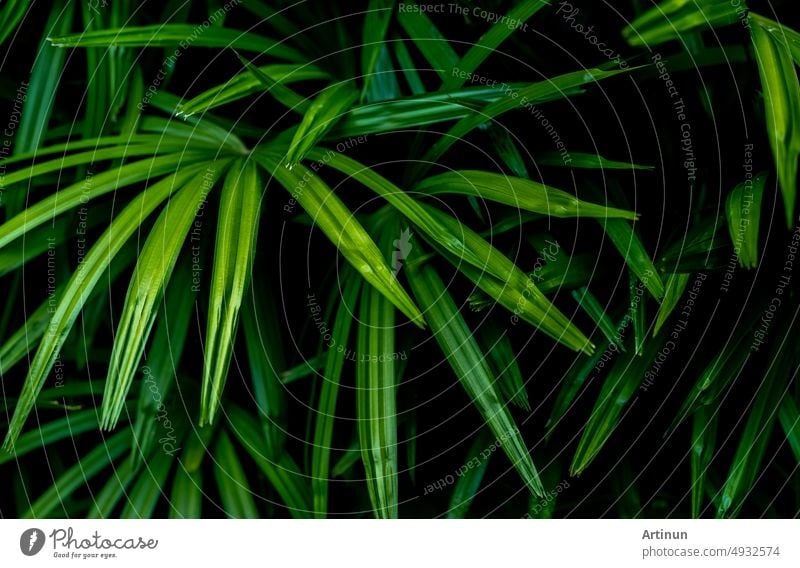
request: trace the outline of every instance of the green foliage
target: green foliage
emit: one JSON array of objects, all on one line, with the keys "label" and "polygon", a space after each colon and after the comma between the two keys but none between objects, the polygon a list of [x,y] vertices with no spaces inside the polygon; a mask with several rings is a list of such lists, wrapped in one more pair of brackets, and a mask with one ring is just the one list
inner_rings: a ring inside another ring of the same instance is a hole
[{"label": "green foliage", "polygon": [[[0,467],[30,499],[23,504],[12,489],[0,501],[4,516],[91,518],[420,517],[609,515],[660,517],[796,516],[800,485],[791,474],[800,462],[796,258],[800,238],[795,207],[800,146],[800,34],[784,24],[723,0],[668,0],[640,11],[638,1],[619,9],[631,23],[597,7],[579,13],[610,39],[617,30],[628,45],[619,66],[565,24],[553,3],[537,0],[492,3],[495,20],[409,9],[416,3],[370,0],[365,11],[320,1],[297,6],[260,0],[222,7],[216,2],[169,3],[161,17],[122,0],[102,7],[59,0],[31,17],[33,3],[9,0],[0,7],[0,39],[13,63],[0,71],[10,123],[0,150],[0,343],[4,438]],[[25,472],[45,458],[53,479],[27,479]],[[744,144],[748,162],[730,157]],[[583,478],[566,491],[568,475]],[[662,481],[664,463],[675,473]]]}]

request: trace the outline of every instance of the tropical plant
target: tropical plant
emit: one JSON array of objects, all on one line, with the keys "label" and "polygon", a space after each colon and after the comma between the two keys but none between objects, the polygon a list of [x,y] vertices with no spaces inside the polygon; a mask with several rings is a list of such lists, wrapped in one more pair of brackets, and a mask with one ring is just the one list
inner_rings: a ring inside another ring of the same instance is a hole
[{"label": "tropical plant", "polygon": [[[800,508],[800,384],[797,380],[797,298],[792,279],[800,232],[795,205],[800,127],[800,35],[778,21],[780,12],[748,12],[741,1],[624,2],[625,21],[594,6],[531,0],[465,5],[458,13],[427,14],[422,3],[369,0],[364,9],[321,2],[241,1],[84,3],[8,1],[0,13],[7,58],[22,67],[3,66],[11,117],[2,151],[0,275],[6,303],[0,315],[0,375],[6,412],[0,468],[18,490],[0,502],[4,515],[92,517],[563,516],[795,516]],[[615,59],[599,46],[601,32],[626,55]]]}]

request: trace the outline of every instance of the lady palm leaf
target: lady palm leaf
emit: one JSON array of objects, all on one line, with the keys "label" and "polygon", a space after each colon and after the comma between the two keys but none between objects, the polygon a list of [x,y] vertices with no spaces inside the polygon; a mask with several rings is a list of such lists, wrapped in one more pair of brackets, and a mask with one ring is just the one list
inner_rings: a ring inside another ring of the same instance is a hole
[{"label": "lady palm leaf", "polygon": [[692,422],[692,444],[691,461],[692,483],[691,488],[692,518],[700,518],[707,488],[707,473],[716,448],[719,414],[715,409],[708,407],[702,407],[694,414]]},{"label": "lady palm leaf", "polygon": [[[208,157],[202,153],[175,153],[142,160],[124,165],[117,169],[96,174],[89,185],[86,181],[77,182],[61,190],[57,194],[44,199],[0,225],[0,247],[4,247],[9,243],[59,215],[74,208],[83,203],[125,186],[150,179],[157,176],[173,172],[180,167],[184,170],[181,177],[187,172],[193,174],[192,164]],[[27,174],[26,177],[40,174]]]},{"label": "lady palm leaf", "polygon": [[330,345],[325,355],[325,361],[314,432],[311,470],[315,517],[326,517],[328,504],[331,446],[339,388],[346,356],[345,347],[348,343],[360,287],[360,281],[351,276],[346,278],[341,300],[334,319]]},{"label": "lady palm leaf", "polygon": [[137,265],[130,282],[123,312],[117,330],[106,383],[101,424],[106,429],[114,428],[118,420],[151,329],[157,315],[156,304],[171,276],[180,252],[198,209],[218,178],[223,174],[228,162],[208,164],[207,169],[199,173],[170,199],[152,229],[139,255]]},{"label": "lady palm leaf", "polygon": [[632,352],[628,352],[615,363],[605,380],[594,407],[586,425],[574,456],[570,470],[572,475],[580,475],[593,461],[617,428],[624,409],[644,380],[646,373],[661,345],[661,341],[651,340],[647,346],[643,355],[639,357]]},{"label": "lady palm leaf", "polygon": [[781,341],[775,346],[763,379],[757,386],[742,434],[728,475],[719,498],[717,513],[720,518],[729,515],[740,507],[742,500],[746,498],[761,471],[761,463],[771,438],[771,434],[778,416],[781,401],[787,394],[791,381],[797,376],[798,370],[794,354],[794,343],[798,337],[796,331],[792,329],[794,322],[789,322],[781,326]]},{"label": "lady palm leaf", "polygon": [[[176,190],[198,172],[196,168],[188,167],[158,182],[137,196],[120,214],[87,254],[81,266],[68,283],[52,316],[48,332],[44,336],[33,360],[4,442],[5,449],[12,448],[31,409],[75,321],[93,289],[113,259],[125,243],[139,227],[142,221]],[[9,223],[13,223],[13,219],[0,228],[0,234]]]},{"label": "lady palm leaf", "polygon": [[733,23],[739,19],[739,5],[726,0],[665,0],[642,14],[622,30],[623,35],[631,45],[640,46],[653,46],[678,37],[691,31],[708,27],[717,27]]},{"label": "lady palm leaf", "polygon": [[416,186],[416,190],[430,195],[459,194],[485,199],[528,211],[556,217],[586,217],[635,219],[639,216],[633,212],[584,202],[565,192],[530,180],[481,171],[467,170],[450,172],[425,179]]},{"label": "lady palm leaf", "polygon": [[501,19],[493,24],[467,52],[456,65],[458,73],[452,72],[444,78],[442,89],[448,90],[457,88],[463,85],[470,73],[476,71],[483,61],[493,54],[503,42],[540,10],[546,6],[550,6],[549,0],[524,0],[517,4]]},{"label": "lady palm leaf", "polygon": [[136,477],[139,473],[139,467],[135,465],[133,460],[130,456],[118,467],[114,467],[112,476],[109,480],[97,494],[92,507],[87,514],[87,518],[96,519],[101,519],[114,518],[114,512],[123,496],[127,496],[130,489],[136,481]]},{"label": "lady palm leaf", "polygon": [[534,105],[567,97],[577,88],[615,76],[627,70],[606,71],[599,69],[588,69],[562,75],[524,86],[516,89],[476,112],[460,120],[428,150],[421,160],[417,175],[421,176],[430,166],[438,161],[453,144],[481,125],[515,109],[535,109]]},{"label": "lady palm leaf", "polygon": [[412,321],[420,327],[424,326],[421,314],[395,276],[375,243],[348,209],[320,178],[302,164],[298,164],[290,169],[279,164],[280,157],[264,152],[254,155],[292,195],[347,260],[352,264],[365,280],[377,288]]},{"label": "lady palm leaf", "polygon": [[270,482],[285,504],[292,516],[298,518],[308,518],[312,511],[310,489],[304,476],[289,454],[285,452],[275,459],[270,458],[268,449],[265,444],[264,437],[258,426],[257,422],[239,408],[233,406],[227,414],[232,432]]},{"label": "lady palm leaf", "polygon": [[665,293],[653,327],[653,335],[657,334],[677,306],[688,284],[691,274],[670,274],[665,287]]},{"label": "lady palm leaf", "polygon": [[15,32],[17,26],[31,6],[31,0],[9,0],[0,10],[0,45],[2,45],[11,34]]},{"label": "lady palm leaf", "polygon": [[176,378],[177,370],[185,347],[196,297],[193,288],[191,272],[185,264],[175,271],[162,298],[163,309],[159,310],[150,350],[147,356],[147,369],[142,369],[143,377],[133,427],[134,434],[137,444],[130,456],[134,464],[141,462],[144,457],[149,456],[156,442],[160,437],[155,434],[162,425],[158,417],[164,418],[169,396]]},{"label": "lady palm leaf", "polygon": [[490,458],[482,455],[493,443],[493,436],[491,430],[483,427],[468,450],[463,466],[458,471],[465,471],[456,481],[450,501],[450,506],[446,518],[464,518],[468,513],[470,506],[478,491],[489,463]]},{"label": "lady palm leaf", "polygon": [[397,0],[370,0],[365,18],[363,29],[363,44],[361,50],[361,69],[364,80],[361,98],[363,100],[370,88],[370,84],[373,80],[373,74],[376,69],[381,52],[386,46],[385,39],[395,5]]},{"label": "lady palm leaf", "polygon": [[425,312],[435,339],[472,401],[495,436],[495,442],[500,444],[530,491],[537,495],[545,495],[536,467],[506,405],[501,401],[495,386],[495,381],[487,361],[452,298],[435,270],[427,264],[416,265],[411,261],[408,272],[413,291]]},{"label": "lady palm leaf", "polygon": [[451,74],[451,70],[458,64],[460,58],[431,20],[422,10],[404,10],[398,12],[398,21],[410,38],[432,67],[435,72],[444,80]]},{"label": "lady palm leaf", "polygon": [[255,163],[241,158],[229,170],[224,182],[220,199],[219,217],[209,302],[209,314],[206,338],[202,387],[200,425],[212,423],[221,400],[221,394],[227,374],[237,329],[239,312],[244,294],[250,280],[258,225],[261,196],[261,185]]},{"label": "lady palm leaf", "polygon": [[126,502],[119,518],[131,519],[144,518],[152,518],[155,508],[162,493],[167,477],[175,460],[172,456],[165,452],[157,452],[144,466],[141,473],[130,491],[126,493]]},{"label": "lady palm leaf", "polygon": [[761,173],[753,178],[750,183],[744,182],[736,186],[729,195],[726,201],[726,208],[729,231],[734,250],[738,255],[740,266],[751,269],[758,267],[759,255],[759,233],[762,199],[766,183],[766,173]]},{"label": "lady palm leaf", "polygon": [[800,84],[789,49],[761,26],[757,24],[751,26],[751,33],[763,89],[768,134],[784,202],[787,226],[792,228],[794,221],[794,208],[797,190],[798,158],[800,154]]},{"label": "lady palm leaf", "polygon": [[308,153],[341,116],[347,111],[358,95],[354,88],[348,83],[339,83],[328,88],[318,95],[306,110],[302,120],[297,129],[287,151],[286,163],[290,169]]},{"label": "lady palm leaf", "polygon": [[44,492],[36,501],[32,503],[24,518],[40,518],[50,516],[59,508],[63,510],[65,501],[75,492],[100,473],[114,460],[120,458],[130,447],[131,439],[131,432],[126,429],[115,434],[102,442],[89,452],[82,456],[80,462],[70,468],[53,481],[53,485]]},{"label": "lady palm leaf", "polygon": [[203,492],[203,475],[202,470],[190,471],[179,466],[174,478],[170,495],[170,518],[175,519],[197,519],[201,518]]},{"label": "lady palm leaf", "polygon": [[264,36],[240,30],[219,27],[185,24],[159,24],[150,26],[131,26],[119,28],[112,28],[76,34],[51,37],[50,42],[56,47],[171,47],[180,46],[230,48],[259,53],[268,53],[270,56],[296,62],[303,62],[305,57],[293,48]]},{"label": "lady palm leaf", "polygon": [[226,432],[222,430],[219,434],[215,447],[215,475],[223,507],[230,518],[259,518],[257,508],[243,468],[240,463],[232,443]]},{"label": "lady palm leaf", "polygon": [[395,354],[395,307],[373,287],[365,287],[361,294],[359,317],[362,324],[358,330],[358,360],[356,369],[357,387],[357,412],[360,447],[366,473],[367,485],[376,518],[397,518],[398,512],[397,406],[396,402],[397,374],[393,358]]},{"label": "lady palm leaf", "polygon": [[601,222],[606,234],[619,252],[631,270],[647,289],[655,299],[661,300],[665,292],[665,288],[660,275],[644,245],[637,235],[632,225],[625,220],[606,218]]},{"label": "lady palm leaf", "polygon": [[253,396],[261,421],[266,443],[267,456],[271,459],[276,459],[283,450],[287,426],[287,400],[285,388],[281,383],[280,375],[286,368],[278,316],[272,302],[271,286],[261,278],[255,279],[259,272],[255,272],[253,285],[251,285],[252,297],[243,308],[243,330],[251,377]]},{"label": "lady palm leaf", "polygon": [[329,165],[352,177],[381,196],[414,224],[429,240],[431,244],[444,252],[446,258],[492,297],[513,312],[520,312],[521,317],[571,348],[577,350],[591,349],[591,345],[587,338],[541,294],[532,281],[508,259],[482,238],[455,219],[429,206],[417,202],[396,186],[372,170],[345,156],[318,149],[308,154],[313,159],[325,157]]},{"label": "lady palm leaf", "polygon": [[329,79],[329,74],[313,65],[305,64],[274,64],[257,67],[240,56],[248,71],[234,76],[224,83],[209,89],[180,104],[178,108],[178,116],[185,117],[201,114],[213,109],[242,99],[248,96],[265,90],[286,107],[297,112],[302,112],[309,103],[300,95],[291,90],[287,85],[297,82]]}]

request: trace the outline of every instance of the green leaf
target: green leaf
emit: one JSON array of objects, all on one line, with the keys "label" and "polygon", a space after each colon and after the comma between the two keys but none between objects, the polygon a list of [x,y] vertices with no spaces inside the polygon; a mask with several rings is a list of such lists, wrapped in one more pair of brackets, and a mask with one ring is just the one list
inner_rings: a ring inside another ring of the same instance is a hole
[{"label": "green leaf", "polygon": [[678,38],[691,31],[724,26],[736,22],[740,17],[739,11],[742,7],[727,0],[666,0],[644,12],[622,30],[623,35],[630,45],[652,47],[669,40]]},{"label": "green leaf", "polygon": [[615,345],[620,351],[625,352],[624,344],[618,343],[618,333],[617,328],[607,313],[605,308],[595,296],[585,287],[572,291],[572,296],[593,320],[599,329],[610,343]]},{"label": "green leaf", "polygon": [[[429,206],[425,206],[425,210],[452,235],[458,235],[455,239],[461,246],[461,254],[455,256],[432,239],[428,241],[442,256],[489,296],[513,313],[511,323],[515,325],[521,318],[571,349],[591,353],[594,347],[590,340],[554,305],[542,293],[531,278],[526,275],[510,260],[491,245],[459,221]],[[475,263],[471,258],[482,259]]]},{"label": "green leaf", "polygon": [[426,90],[417,70],[416,66],[407,48],[403,39],[398,38],[394,38],[392,42],[394,49],[395,56],[413,95],[422,95]]},{"label": "green leaf", "polygon": [[707,473],[716,448],[717,429],[719,420],[719,409],[708,407],[702,407],[693,415],[692,436],[691,469],[692,481],[691,492],[692,518],[700,518],[706,493]]},{"label": "green leaf", "polygon": [[10,35],[16,31],[19,23],[32,6],[31,0],[8,0],[0,10],[0,45],[2,45]]},{"label": "green leaf", "polygon": [[330,131],[327,138],[333,140],[355,137],[366,136],[370,134],[408,129],[418,129],[419,127],[463,118],[474,114],[475,110],[481,108],[488,103],[501,99],[503,95],[498,89],[483,87],[474,87],[446,93],[419,93],[409,97],[354,106]]},{"label": "green leaf", "polygon": [[341,300],[335,314],[330,344],[326,353],[313,440],[311,475],[315,517],[323,518],[327,515],[328,503],[328,487],[330,472],[330,456],[338,395],[354,313],[361,281],[353,276],[346,278]]},{"label": "green leaf", "polygon": [[106,468],[109,464],[129,450],[132,439],[130,430],[126,429],[103,441],[89,452],[82,456],[79,462],[61,474],[45,492],[34,502],[22,518],[42,518],[53,516],[54,512],[60,509],[63,511],[64,503],[73,493]]},{"label": "green leaf", "polygon": [[566,192],[530,180],[482,171],[471,170],[449,172],[425,179],[416,186],[415,190],[429,195],[460,194],[493,201],[528,211],[561,218],[574,217],[587,217],[637,219],[636,213],[585,202]]},{"label": "green leaf", "polygon": [[187,24],[158,24],[147,26],[127,26],[48,38],[52,45],[59,47],[178,47],[182,50],[187,47],[228,48],[264,54],[294,62],[303,62],[306,57],[283,42],[276,41],[264,36],[236,29]]},{"label": "green leaf", "polygon": [[0,465],[19,459],[24,455],[40,448],[48,448],[57,442],[67,438],[76,438],[81,434],[97,428],[99,423],[94,409],[67,413],[65,417],[43,424],[38,425],[33,429],[21,435],[15,445],[12,452],[0,449]]},{"label": "green leaf", "polygon": [[496,52],[500,45],[517,30],[527,26],[526,22],[543,7],[552,5],[549,0],[524,0],[517,4],[505,15],[495,22],[489,30],[481,36],[475,44],[471,45],[464,57],[460,59],[449,75],[445,76],[442,88],[446,90],[454,89],[462,86],[467,79],[489,56]]},{"label": "green leaf", "polygon": [[194,174],[196,162],[205,158],[205,154],[184,152],[142,160],[122,166],[117,169],[95,174],[89,187],[85,180],[71,185],[29,207],[0,226],[0,250],[14,240],[63,213],[105,194],[123,187],[181,169],[183,174]]},{"label": "green leaf", "polygon": [[500,399],[494,387],[494,378],[486,360],[467,325],[441,279],[430,265],[411,262],[407,272],[414,294],[425,311],[434,337],[462,385],[495,436],[495,442],[500,444],[520,476],[532,493],[541,496],[545,493],[526,445],[506,406]]},{"label": "green leaf", "polygon": [[158,218],[138,256],[138,261],[129,285],[124,307],[115,336],[103,401],[101,425],[104,429],[113,429],[119,420],[120,414],[157,315],[157,303],[171,278],[174,268],[198,209],[202,204],[227,165],[226,160],[209,164],[205,171],[199,173],[171,198]]},{"label": "green leaf", "polygon": [[761,213],[761,204],[767,176],[765,172],[757,175],[752,179],[741,183],[734,188],[729,195],[726,202],[726,209],[729,231],[733,245],[741,266],[750,269],[758,267],[759,253],[758,241],[759,237],[759,225]]},{"label": "green leaf", "polygon": [[783,399],[779,408],[779,420],[788,442],[797,462],[800,463],[800,411],[797,404],[791,397],[787,395]]},{"label": "green leaf", "polygon": [[120,515],[122,519],[149,519],[153,517],[153,513],[160,498],[166,497],[163,488],[168,475],[175,460],[171,455],[165,452],[157,452],[149,462],[144,467],[132,489],[126,494],[127,502]]},{"label": "green leaf", "polygon": [[134,433],[137,443],[131,455],[132,460],[137,463],[150,454],[153,447],[160,436],[155,435],[158,429],[166,430],[165,415],[166,403],[177,375],[177,370],[185,346],[196,301],[196,295],[193,290],[192,273],[189,269],[188,263],[184,263],[176,272],[170,283],[163,300],[163,307],[158,316],[158,322],[147,358],[147,367],[142,369],[143,374],[134,423]]},{"label": "green leaf", "polygon": [[570,469],[571,475],[579,475],[589,466],[605,445],[618,426],[623,410],[636,393],[654,359],[656,354],[661,347],[661,341],[652,340],[645,346],[645,352],[640,358],[631,352],[622,356],[612,368],[605,380],[577,447]]},{"label": "green leaf", "polygon": [[105,519],[114,518],[114,511],[120,501],[124,495],[128,496],[129,487],[133,484],[139,471],[135,466],[129,456],[119,467],[115,467],[112,476],[99,492],[93,498],[93,505],[87,514],[87,518],[96,519]]},{"label": "green leaf", "polygon": [[238,316],[245,290],[249,284],[259,223],[261,195],[261,185],[255,162],[243,159],[233,165],[227,174],[221,192],[209,304],[209,314],[206,335],[201,401],[200,425],[212,423],[221,401],[221,396],[227,375],[238,325]]},{"label": "green leaf", "polygon": [[447,518],[455,519],[466,518],[469,508],[479,489],[493,451],[487,457],[482,456],[494,442],[491,430],[483,427],[468,451],[463,465],[457,471],[458,478],[452,490]]},{"label": "green leaf", "polygon": [[750,29],[763,91],[768,135],[774,158],[779,182],[783,196],[787,226],[792,228],[797,188],[798,160],[800,154],[800,83],[788,48],[777,40],[760,25],[751,25]]},{"label": "green leaf", "polygon": [[282,332],[274,304],[275,300],[274,290],[267,278],[257,278],[251,288],[252,296],[243,309],[243,330],[253,390],[253,398],[260,417],[266,442],[267,457],[275,460],[283,449],[287,427],[287,404],[285,388],[281,383],[280,373],[285,369],[284,343],[282,339]]},{"label": "green leaf", "polygon": [[561,153],[555,152],[549,152],[537,157],[535,161],[539,164],[553,166],[566,166],[572,168],[609,170],[654,170],[652,166],[641,165],[627,162],[610,160],[598,154],[575,152],[570,151],[568,155],[569,159],[565,159]]},{"label": "green leaf", "polygon": [[455,124],[449,131],[439,138],[420,160],[421,166],[416,173],[418,177],[422,176],[432,164],[439,163],[441,156],[457,141],[462,139],[470,132],[482,124],[488,122],[509,111],[519,109],[531,112],[536,111],[535,105],[548,101],[561,99],[574,94],[576,88],[608,78],[630,70],[631,69],[607,71],[599,69],[587,69],[554,77],[516,89],[495,89],[502,96],[496,101],[486,106],[477,113],[472,113]]},{"label": "green leaf", "polygon": [[457,54],[425,13],[419,10],[413,10],[416,2],[410,1],[401,5],[398,10],[398,21],[413,42],[434,70],[444,81],[450,75],[451,71],[460,62]]},{"label": "green leaf", "polygon": [[314,147],[350,107],[359,95],[347,81],[330,86],[317,96],[305,112],[304,116],[295,133],[288,150],[286,158],[287,166],[291,169],[295,164],[303,159],[310,149]]},{"label": "green leaf", "polygon": [[748,14],[748,19],[750,24],[759,26],[771,34],[774,39],[786,46],[789,50],[796,64],[800,65],[800,33],[790,28],[754,12],[750,11]]},{"label": "green leaf", "polygon": [[239,458],[229,437],[226,432],[221,431],[218,435],[214,450],[214,468],[215,476],[220,495],[223,510],[228,517],[236,519],[259,518],[259,514],[246,475]]},{"label": "green leaf", "polygon": [[653,331],[654,337],[658,332],[677,306],[688,284],[691,274],[670,274],[666,284],[664,296],[660,307],[657,316]]},{"label": "green leaf", "polygon": [[361,451],[370,498],[376,518],[398,518],[397,407],[396,403],[397,377],[394,361],[395,349],[395,308],[375,287],[366,287],[362,290],[359,316],[360,324],[357,337],[358,355],[356,370],[357,421]]},{"label": "green leaf", "polygon": [[637,235],[632,225],[625,220],[608,218],[600,222],[606,234],[620,253],[630,269],[639,279],[656,299],[660,300],[664,297],[665,289],[662,280],[643,244]]},{"label": "green leaf", "polygon": [[190,472],[179,466],[175,474],[170,495],[170,519],[202,519],[203,477],[202,469]]},{"label": "green leaf", "polygon": [[308,99],[290,89],[287,85],[296,82],[319,79],[328,79],[329,75],[313,65],[277,64],[258,67],[237,53],[238,58],[248,71],[234,76],[227,81],[208,90],[179,105],[177,115],[186,118],[196,114],[203,114],[212,109],[237,101],[254,93],[266,92],[289,109],[295,112],[303,113],[311,103]]},{"label": "green leaf", "polygon": [[362,36],[363,40],[361,50],[361,68],[363,80],[362,95],[362,100],[369,90],[381,52],[386,48],[385,38],[397,0],[370,0],[364,22]]},{"label": "green leaf", "polygon": [[26,91],[19,128],[14,138],[14,154],[30,152],[38,148],[43,140],[52,114],[54,101],[63,69],[65,56],[65,51],[51,47],[46,40],[46,36],[54,33],[59,34],[68,32],[72,25],[75,3],[59,1],[54,4],[45,27],[45,36],[41,40]]},{"label": "green leaf", "polygon": [[307,475],[302,473],[287,452],[283,452],[277,460],[273,461],[268,458],[267,450],[261,430],[257,421],[238,407],[231,407],[227,413],[227,417],[230,421],[232,433],[236,436],[272,485],[285,504],[290,514],[297,518],[306,518],[310,516],[311,510],[311,501],[310,488],[307,484]]},{"label": "green leaf", "polygon": [[423,317],[395,276],[375,243],[343,203],[318,176],[300,163],[289,169],[278,163],[275,156],[261,152],[254,155],[292,195],[340,252],[358,271],[365,280],[378,289],[403,313],[417,325],[423,327]]},{"label": "green leaf", "polygon": [[495,322],[488,320],[478,329],[481,341],[489,358],[492,370],[496,373],[498,389],[505,399],[524,410],[531,411],[525,386],[525,382],[518,363],[518,357],[514,350],[506,330],[501,329]]},{"label": "green leaf", "polygon": [[757,389],[747,415],[747,420],[743,431],[726,481],[722,489],[717,512],[718,517],[731,516],[737,512],[759,478],[762,472],[762,462],[768,446],[781,402],[787,390],[797,376],[798,368],[795,362],[795,348],[798,334],[791,329],[791,323],[782,326],[780,335],[781,341],[776,342],[761,381],[755,385]]},{"label": "green leaf", "polygon": [[32,362],[4,442],[4,446],[8,451],[12,448],[30,411],[56,360],[67,336],[86,301],[113,259],[125,243],[141,225],[142,221],[160,205],[176,188],[181,186],[196,173],[196,168],[188,167],[154,184],[134,198],[117,217],[86,255],[80,269],[75,272],[66,287],[52,316],[48,332],[44,334],[39,348]]}]

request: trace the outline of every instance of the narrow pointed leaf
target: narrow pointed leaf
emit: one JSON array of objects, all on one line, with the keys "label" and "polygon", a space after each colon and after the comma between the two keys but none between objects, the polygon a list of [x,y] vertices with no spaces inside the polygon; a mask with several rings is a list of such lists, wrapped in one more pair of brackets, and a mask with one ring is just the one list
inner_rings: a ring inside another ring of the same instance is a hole
[{"label": "narrow pointed leaf", "polygon": [[226,432],[222,431],[219,435],[214,450],[214,470],[217,484],[220,493],[222,509],[228,517],[236,519],[259,518],[258,512],[254,498],[239,458],[231,441]]},{"label": "narrow pointed leaf", "polygon": [[761,211],[761,204],[767,177],[765,173],[760,173],[751,180],[738,184],[728,196],[726,203],[726,209],[729,231],[735,252],[742,267],[752,269],[758,267],[759,255],[759,230]]},{"label": "narrow pointed leaf", "polygon": [[302,164],[295,165],[291,170],[278,163],[278,158],[262,153],[255,156],[293,196],[324,233],[367,282],[379,289],[402,312],[420,327],[424,326],[421,314],[395,276],[377,246],[349,210],[321,179]]},{"label": "narrow pointed leaf", "polygon": [[31,409],[79,313],[95,287],[113,259],[125,243],[139,227],[142,221],[160,205],[175,189],[183,184],[197,172],[193,168],[187,168],[155,184],[137,196],[118,216],[87,254],[79,270],[75,272],[67,285],[51,318],[48,333],[44,334],[38,350],[32,362],[4,442],[5,449],[12,448]]},{"label": "narrow pointed leaf", "polygon": [[201,401],[201,413],[200,424],[211,424],[218,409],[230,362],[233,344],[237,333],[239,312],[245,291],[249,284],[259,223],[261,194],[262,189],[255,163],[249,160],[241,160],[228,171],[221,192],[209,304],[209,315],[206,334]]},{"label": "narrow pointed leaf", "polygon": [[633,212],[594,204],[582,201],[569,193],[529,180],[505,175],[473,170],[466,170],[446,173],[425,179],[416,186],[416,190],[430,195],[455,194],[467,195],[500,203],[528,211],[556,217],[587,217],[636,219],[637,215]]},{"label": "narrow pointed leaf", "polygon": [[158,24],[149,26],[129,26],[54,37],[49,38],[52,45],[59,47],[173,47],[185,44],[192,47],[229,48],[268,54],[273,57],[299,62],[305,61],[305,57],[293,48],[264,36],[240,30],[218,27],[212,28],[189,24]]},{"label": "narrow pointed leaf", "polygon": [[443,89],[453,89],[462,86],[471,73],[478,69],[482,62],[495,52],[506,39],[519,29],[527,29],[527,21],[542,8],[552,5],[549,0],[524,0],[516,5],[490,27],[457,63],[458,73],[453,72],[446,76],[443,83]]},{"label": "narrow pointed leaf", "polygon": [[358,94],[349,83],[344,82],[331,86],[318,95],[306,110],[303,118],[297,129],[287,152],[286,162],[289,168],[303,159],[310,149],[315,146],[340,118],[345,114],[356,99]]},{"label": "narrow pointed leaf", "polygon": [[665,287],[665,293],[657,315],[652,335],[656,335],[677,306],[688,284],[691,274],[670,274]]},{"label": "narrow pointed leaf", "polygon": [[792,228],[797,189],[798,159],[800,155],[800,84],[789,49],[777,40],[760,25],[751,25],[750,29],[763,91],[768,136],[774,159],[779,183],[783,197],[787,226]]},{"label": "narrow pointed leaf", "polygon": [[104,394],[101,425],[106,429],[111,429],[116,425],[157,314],[156,304],[169,281],[196,213],[227,164],[223,162],[210,164],[205,171],[199,173],[170,199],[153,227],[138,257],[138,261],[129,285],[125,303],[115,337]]},{"label": "narrow pointed leaf", "polygon": [[348,344],[355,311],[355,305],[360,287],[360,282],[356,277],[346,278],[341,300],[334,319],[330,345],[326,353],[315,426],[311,468],[312,478],[312,489],[315,517],[323,518],[327,515],[331,449],[339,388],[346,355],[345,348]]},{"label": "narrow pointed leaf", "polygon": [[397,405],[396,401],[397,377],[393,356],[395,352],[395,307],[373,287],[367,287],[362,290],[359,318],[362,323],[359,327],[357,343],[359,356],[356,368],[357,390],[357,413],[360,447],[365,469],[367,486],[376,518],[398,518],[398,508]]},{"label": "narrow pointed leaf", "polygon": [[426,313],[433,335],[453,370],[494,435],[520,476],[532,493],[541,496],[545,493],[526,445],[506,406],[500,399],[494,385],[495,381],[488,364],[476,341],[441,279],[432,267],[426,264],[418,266],[412,263],[407,273],[415,295]]}]

